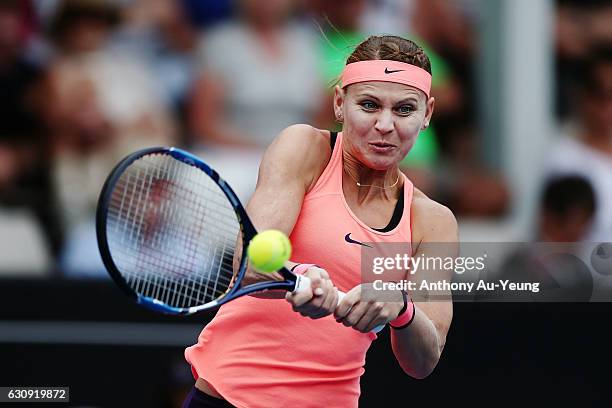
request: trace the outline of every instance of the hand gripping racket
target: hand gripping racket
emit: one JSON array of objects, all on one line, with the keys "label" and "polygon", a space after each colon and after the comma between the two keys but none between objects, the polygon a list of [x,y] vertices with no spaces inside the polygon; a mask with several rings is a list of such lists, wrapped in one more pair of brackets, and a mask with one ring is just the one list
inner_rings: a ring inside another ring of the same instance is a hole
[{"label": "hand gripping racket", "polygon": [[[186,315],[212,309],[238,297],[265,290],[276,289],[298,292],[310,288],[310,279],[305,276],[298,276],[283,267],[278,271],[284,280],[259,282],[245,286],[241,286],[248,264],[246,250],[250,241],[257,232],[233,190],[212,168],[195,156],[176,148],[157,147],[138,151],[123,159],[114,169],[106,180],[99,199],[96,217],[97,239],[103,262],[116,284],[138,303],[148,308],[170,314]],[[385,326],[378,326],[373,331],[379,331]]]}]

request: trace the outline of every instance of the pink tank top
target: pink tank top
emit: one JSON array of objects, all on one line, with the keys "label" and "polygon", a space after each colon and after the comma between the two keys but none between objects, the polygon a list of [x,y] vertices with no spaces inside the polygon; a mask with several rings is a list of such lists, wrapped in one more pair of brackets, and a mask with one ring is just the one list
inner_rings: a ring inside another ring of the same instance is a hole
[{"label": "pink tank top", "polygon": [[[366,351],[377,335],[370,333],[364,334],[340,324],[331,316],[316,320],[304,317],[292,311],[290,304],[283,299],[262,299],[246,296],[223,305],[214,318],[202,331],[196,344],[185,349],[185,356],[196,378],[201,377],[213,386],[224,398],[237,407],[259,408],[292,407],[357,407],[360,393],[359,379],[364,372]],[[290,237],[293,247],[292,262],[314,263],[326,269],[337,287],[346,292],[360,283],[361,246],[344,240],[348,233],[352,240],[363,242],[411,242],[410,206],[413,192],[412,183],[404,176],[404,209],[400,223],[389,232],[379,232],[367,226],[354,215],[345,201],[342,188],[342,135],[339,134],[329,163],[313,188],[305,197],[299,217]]]}]

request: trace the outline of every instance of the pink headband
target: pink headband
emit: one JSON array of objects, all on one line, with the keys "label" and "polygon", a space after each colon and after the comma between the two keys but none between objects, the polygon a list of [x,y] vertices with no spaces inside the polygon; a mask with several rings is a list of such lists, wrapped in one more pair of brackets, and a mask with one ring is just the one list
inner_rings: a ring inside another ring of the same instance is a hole
[{"label": "pink headband", "polygon": [[432,77],[427,71],[412,64],[390,60],[369,60],[346,64],[342,76],[342,88],[354,83],[370,81],[379,81],[399,83],[412,86],[424,92],[429,98],[430,94]]}]

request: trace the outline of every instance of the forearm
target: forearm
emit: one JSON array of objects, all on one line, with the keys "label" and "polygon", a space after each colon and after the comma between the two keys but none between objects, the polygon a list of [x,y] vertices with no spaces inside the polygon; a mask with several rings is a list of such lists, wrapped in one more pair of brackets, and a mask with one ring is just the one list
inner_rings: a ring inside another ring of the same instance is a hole
[{"label": "forearm", "polygon": [[[298,215],[299,209],[287,203],[297,203],[301,205],[301,199],[295,199],[291,197],[292,196],[300,197],[300,192],[292,191],[291,186],[281,192],[270,191],[265,185],[262,187],[258,188],[247,204],[246,210],[257,231],[263,231],[271,229],[279,230],[289,236],[292,230]],[[283,278],[279,273],[265,274],[259,274],[250,266],[243,282],[246,285],[265,280],[283,280]],[[284,299],[286,291],[274,290],[269,291],[254,293],[253,296],[261,298],[274,299]],[[296,264],[290,260],[284,264],[289,269]],[[291,194],[291,196],[285,196]]]},{"label": "forearm", "polygon": [[391,342],[393,351],[395,356],[403,370],[412,377],[420,379],[428,376],[433,371],[439,360],[443,346],[443,342],[434,324],[427,315],[420,310],[418,306],[415,309],[415,315],[413,321],[408,327],[398,330],[391,328]]},{"label": "forearm", "polygon": [[[244,285],[248,285],[262,281],[268,281],[272,279],[279,280],[283,280],[282,276],[278,273],[261,275],[261,274],[256,273],[250,265],[248,270],[244,279],[242,283]],[[286,291],[282,290],[266,290],[268,291],[258,292],[253,293],[250,295],[257,298],[266,299],[285,299]],[[297,263],[288,261],[284,264],[287,269],[291,269]]]},{"label": "forearm", "polygon": [[[315,171],[318,158],[322,156],[319,144],[329,149],[328,142],[312,136],[313,129],[303,125],[289,127],[283,131],[266,150],[259,171],[256,190],[246,206],[246,210],[256,230],[261,232],[270,229],[279,230],[289,236],[293,229],[299,215],[308,184],[312,180],[312,176]],[[278,273],[266,274],[265,278],[282,279]],[[248,274],[248,278],[256,280],[262,277],[258,274]],[[240,246],[242,242],[237,242],[237,254],[242,253]],[[285,265],[290,268],[295,264],[291,260]],[[298,161],[294,158],[298,156],[303,156]]]}]

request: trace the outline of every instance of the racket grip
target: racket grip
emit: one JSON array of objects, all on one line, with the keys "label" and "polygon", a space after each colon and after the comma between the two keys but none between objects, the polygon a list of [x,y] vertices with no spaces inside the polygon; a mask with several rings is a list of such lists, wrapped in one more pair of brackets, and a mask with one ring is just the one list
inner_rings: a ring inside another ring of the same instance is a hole
[{"label": "racket grip", "polygon": [[[311,279],[306,276],[298,275],[296,281],[294,293],[303,291],[311,287]],[[372,329],[371,333],[377,333],[381,331],[386,325],[379,325]],[[338,304],[347,294],[342,291],[338,290]]]}]

